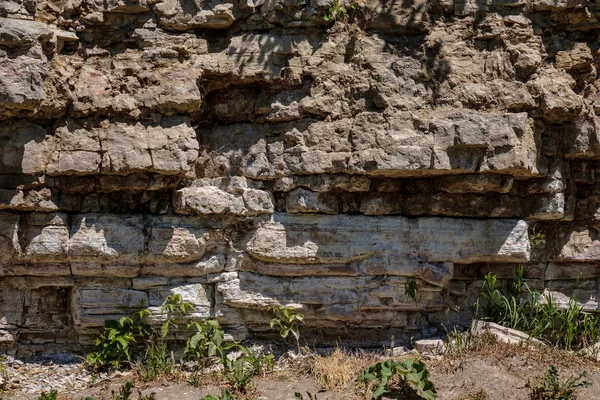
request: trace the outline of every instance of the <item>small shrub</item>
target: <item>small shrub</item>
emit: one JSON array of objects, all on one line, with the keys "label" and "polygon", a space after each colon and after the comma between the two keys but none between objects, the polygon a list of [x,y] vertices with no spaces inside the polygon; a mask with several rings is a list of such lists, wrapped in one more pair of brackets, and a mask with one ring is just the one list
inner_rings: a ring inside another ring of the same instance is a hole
[{"label": "small shrub", "polygon": [[292,307],[273,306],[268,310],[274,315],[270,322],[270,327],[273,328],[278,327],[281,338],[285,339],[291,334],[295,339],[299,354],[300,352],[299,338],[300,338],[299,326],[304,320],[304,315],[298,312]]},{"label": "small shrub", "polygon": [[383,362],[379,362],[369,367],[362,372],[356,380],[357,383],[364,385],[366,392],[372,389],[372,399],[379,399],[383,394],[391,392],[390,385],[393,378],[399,378],[402,386],[406,386],[418,396],[423,399],[430,400],[436,400],[437,394],[434,385],[429,379],[429,372],[424,362],[408,359],[402,362],[395,362],[392,358]]},{"label": "small shrub", "polygon": [[[263,375],[273,370],[275,362],[273,355],[264,356],[257,354],[236,342],[224,342],[224,332],[215,318],[201,321],[194,321],[187,326],[193,331],[188,340],[184,351],[185,357],[189,360],[205,364],[210,360],[220,362],[223,369],[223,375],[232,389],[237,392],[245,393],[251,384],[254,377],[258,375]],[[190,378],[190,384],[196,386],[200,384],[200,378],[194,373]],[[237,356],[234,352],[240,352]]]},{"label": "small shrub", "polygon": [[575,392],[577,389],[584,388],[591,386],[590,382],[584,380],[586,373],[585,371],[578,376],[577,377],[571,376],[564,382],[560,382],[558,370],[555,366],[551,366],[539,380],[538,384],[534,388],[529,384],[527,385],[531,388],[530,399],[533,400],[572,400],[576,399]]},{"label": "small shrub", "polygon": [[207,358],[216,357],[223,357],[225,353],[234,346],[230,343],[224,343],[224,332],[220,327],[218,320],[214,319],[206,319],[206,320],[190,322],[187,328],[193,332],[188,339],[184,350],[184,354],[187,359],[193,361],[202,361]]},{"label": "small shrub", "polygon": [[273,370],[274,364],[274,356],[270,355],[266,356],[258,355],[241,345],[237,344],[236,347],[242,354],[237,357],[225,357],[222,359],[223,365],[223,371],[224,375],[232,389],[237,392],[246,393],[254,377],[258,375],[263,375],[267,372]]},{"label": "small shrub", "polygon": [[173,353],[168,351],[168,347],[165,338],[168,335],[170,328],[179,328],[176,317],[184,316],[193,310],[194,306],[192,303],[184,301],[180,294],[173,294],[166,298],[161,307],[160,312],[167,314],[167,320],[163,323],[159,332],[152,331],[148,338],[144,356],[137,359],[136,364],[140,377],[145,381],[155,380],[162,375],[167,375],[172,373],[175,367],[175,361]]},{"label": "small shrub", "polygon": [[167,320],[161,327],[160,338],[165,338],[167,335],[170,327],[178,329],[178,324],[175,317],[187,315],[194,310],[195,306],[190,302],[184,301],[180,294],[174,294],[167,297],[161,307],[161,313],[167,313]]},{"label": "small shrub", "polygon": [[38,400],[56,400],[57,398],[58,393],[57,390],[51,390],[50,392],[46,393],[47,392],[42,392],[39,397]]},{"label": "small shrub", "polygon": [[86,357],[87,362],[95,369],[117,369],[122,366],[124,362],[131,362],[132,347],[136,342],[136,337],[144,337],[148,338],[153,330],[146,320],[151,314],[149,310],[145,309],[137,313],[132,317],[123,317],[118,320],[106,320],[104,326],[104,330],[95,341],[96,349]]}]

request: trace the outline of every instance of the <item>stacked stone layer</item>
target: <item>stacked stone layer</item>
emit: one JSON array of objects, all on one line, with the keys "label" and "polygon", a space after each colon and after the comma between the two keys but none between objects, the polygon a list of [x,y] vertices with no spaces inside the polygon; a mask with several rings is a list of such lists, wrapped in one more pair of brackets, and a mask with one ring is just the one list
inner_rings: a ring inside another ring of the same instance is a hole
[{"label": "stacked stone layer", "polygon": [[[348,15],[333,23],[325,20],[333,1],[75,0],[4,0],[0,8],[0,345],[24,353],[88,346],[106,319],[122,316],[145,304],[156,309],[169,293],[179,293],[197,306],[193,317],[215,317],[238,339],[268,336],[269,305],[297,305],[307,317],[303,335],[321,345],[344,340],[349,344],[374,345],[395,335],[396,341],[433,334],[443,324],[467,321],[487,271],[509,280],[523,263],[527,284],[564,302],[573,296],[590,311],[598,309],[600,181],[600,81],[596,81],[600,54],[600,6],[593,2],[529,0],[481,2],[367,0],[348,7]],[[419,289],[416,303],[405,289],[413,279]]]}]

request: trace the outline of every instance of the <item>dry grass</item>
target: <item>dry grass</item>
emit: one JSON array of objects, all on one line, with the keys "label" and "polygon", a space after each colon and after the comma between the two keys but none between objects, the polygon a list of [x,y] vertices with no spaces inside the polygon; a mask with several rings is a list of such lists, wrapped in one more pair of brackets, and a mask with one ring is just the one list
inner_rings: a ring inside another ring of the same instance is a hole
[{"label": "dry grass", "polygon": [[380,360],[380,356],[362,351],[355,353],[336,348],[332,353],[326,356],[322,356],[316,355],[312,357],[310,370],[320,390],[335,391],[341,391],[347,389],[354,381],[361,371],[370,365]]},{"label": "dry grass", "polygon": [[513,366],[513,359],[519,357],[525,364],[542,366],[553,365],[562,368],[596,371],[600,371],[600,364],[587,357],[583,357],[573,352],[550,346],[525,342],[518,344],[509,344],[497,341],[493,334],[484,334],[480,336],[465,336],[460,346],[450,347],[441,361],[433,360],[427,362],[430,368],[449,372],[454,371],[470,359],[474,357],[485,359],[504,365],[509,371]]}]

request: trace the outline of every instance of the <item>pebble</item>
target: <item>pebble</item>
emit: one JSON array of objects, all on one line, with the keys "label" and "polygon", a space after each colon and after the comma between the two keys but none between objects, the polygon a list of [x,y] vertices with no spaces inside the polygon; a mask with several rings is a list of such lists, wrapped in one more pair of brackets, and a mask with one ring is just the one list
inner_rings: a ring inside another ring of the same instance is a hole
[{"label": "pebble", "polygon": [[7,391],[4,395],[17,394],[39,393],[43,391],[56,390],[61,393],[79,390],[89,387],[92,379],[92,373],[86,369],[83,361],[79,356],[60,354],[33,360],[19,360],[7,355],[1,362],[4,368],[0,367],[3,372],[0,376],[0,385],[4,385]]}]

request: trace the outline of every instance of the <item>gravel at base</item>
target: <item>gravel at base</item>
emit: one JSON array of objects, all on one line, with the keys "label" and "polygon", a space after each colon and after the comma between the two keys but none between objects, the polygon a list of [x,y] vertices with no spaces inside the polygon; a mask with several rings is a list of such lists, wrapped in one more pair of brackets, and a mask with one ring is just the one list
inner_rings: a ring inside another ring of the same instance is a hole
[{"label": "gravel at base", "polygon": [[[37,359],[24,361],[6,355],[0,363],[5,367],[0,369],[7,393],[0,397],[8,399],[14,394],[31,394],[54,389],[63,393],[88,387],[92,381],[92,374],[87,370],[81,357],[74,355],[60,354]],[[99,379],[106,378],[99,375]]]}]

